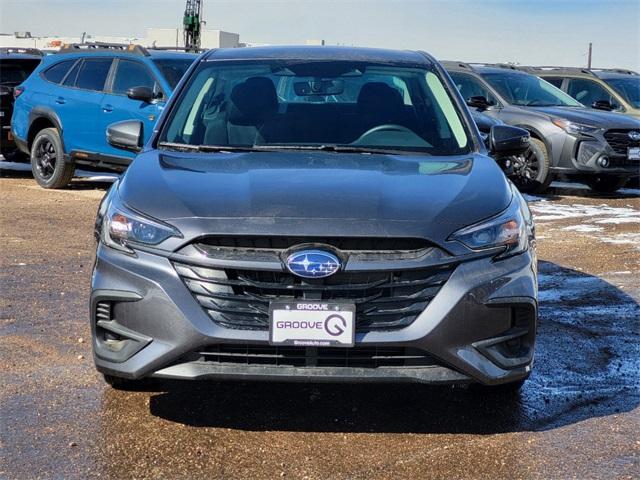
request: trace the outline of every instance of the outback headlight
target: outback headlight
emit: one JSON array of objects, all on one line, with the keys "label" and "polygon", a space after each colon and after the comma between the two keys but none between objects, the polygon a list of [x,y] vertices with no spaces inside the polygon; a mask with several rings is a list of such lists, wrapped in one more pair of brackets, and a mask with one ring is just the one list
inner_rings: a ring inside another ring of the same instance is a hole
[{"label": "outback headlight", "polygon": [[552,120],[552,123],[572,135],[576,135],[591,134],[596,132],[600,130],[600,127],[597,127],[589,125],[573,122],[563,119],[556,118]]},{"label": "outback headlight", "polygon": [[182,237],[181,233],[172,226],[150,218],[129,209],[121,205],[116,205],[113,201],[107,211],[103,221],[101,238],[105,245],[129,253],[133,253],[133,251],[128,245],[133,245],[137,244],[151,246],[156,245],[173,236],[178,237]]},{"label": "outback headlight", "polygon": [[527,249],[529,239],[526,223],[520,208],[520,203],[515,197],[508,208],[498,216],[464,228],[451,235],[450,240],[456,240],[472,250],[479,251],[503,247],[496,258],[505,258],[522,252]]}]

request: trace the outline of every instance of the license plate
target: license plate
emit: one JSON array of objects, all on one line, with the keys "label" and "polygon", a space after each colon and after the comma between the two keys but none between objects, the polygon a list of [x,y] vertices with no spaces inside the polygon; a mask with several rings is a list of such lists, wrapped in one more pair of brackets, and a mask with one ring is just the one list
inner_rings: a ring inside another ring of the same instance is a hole
[{"label": "license plate", "polygon": [[640,160],[640,147],[630,147],[632,148],[628,148],[628,159],[631,160]]},{"label": "license plate", "polygon": [[342,303],[302,300],[298,302],[273,302],[270,306],[270,345],[320,346],[330,346],[349,347],[355,344],[355,305]]}]

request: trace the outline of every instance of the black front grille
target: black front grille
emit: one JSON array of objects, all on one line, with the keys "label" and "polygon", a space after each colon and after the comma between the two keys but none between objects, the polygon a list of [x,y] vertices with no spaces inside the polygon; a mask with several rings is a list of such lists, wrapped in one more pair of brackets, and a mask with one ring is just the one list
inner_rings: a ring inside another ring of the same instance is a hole
[{"label": "black front grille", "polygon": [[311,243],[327,245],[346,252],[351,251],[408,251],[425,249],[433,245],[423,239],[415,238],[403,238],[385,237],[381,238],[371,237],[307,237],[285,236],[208,236],[199,239],[197,243],[214,247],[254,249],[268,249],[285,250],[298,245]]},{"label": "black front grille", "polygon": [[640,128],[636,130],[608,130],[604,135],[605,138],[610,146],[617,154],[626,155],[627,153],[627,149],[631,147],[640,147],[640,140],[632,140],[629,136],[629,132],[635,131],[636,132],[640,132]]},{"label": "black front grille", "polygon": [[211,268],[174,262],[174,267],[190,291],[215,322],[229,328],[259,330],[268,330],[269,317],[268,313],[270,301],[294,301],[298,299],[346,301],[356,305],[356,331],[388,330],[406,327],[423,311],[452,273],[453,265],[415,270],[384,270],[373,272],[340,272],[328,278],[316,280],[305,280],[286,272]]},{"label": "black front grille", "polygon": [[438,365],[434,358],[419,349],[400,347],[373,347],[359,346],[348,348],[320,348],[285,346],[268,346],[248,344],[221,344],[208,347],[188,355],[184,360],[210,362],[218,364],[258,365],[275,366],[314,367],[341,367],[364,368],[420,366]]}]

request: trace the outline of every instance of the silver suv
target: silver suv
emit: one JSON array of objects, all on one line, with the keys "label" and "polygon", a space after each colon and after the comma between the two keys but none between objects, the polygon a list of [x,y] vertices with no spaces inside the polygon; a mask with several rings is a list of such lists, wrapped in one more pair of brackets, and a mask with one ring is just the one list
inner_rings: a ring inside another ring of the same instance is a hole
[{"label": "silver suv", "polygon": [[469,106],[501,120],[507,124],[524,128],[531,133],[531,147],[514,167],[514,180],[521,190],[528,192],[543,192],[557,173],[575,177],[585,182],[594,190],[600,192],[613,192],[619,189],[632,177],[640,175],[640,120],[619,113],[607,112],[586,107],[548,82],[508,65],[482,65],[457,62],[442,62]]}]

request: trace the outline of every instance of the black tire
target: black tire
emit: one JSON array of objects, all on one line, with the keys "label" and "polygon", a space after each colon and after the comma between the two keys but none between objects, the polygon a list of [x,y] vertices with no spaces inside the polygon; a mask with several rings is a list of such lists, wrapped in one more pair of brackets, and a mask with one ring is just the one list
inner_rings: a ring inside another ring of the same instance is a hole
[{"label": "black tire", "polygon": [[607,175],[596,175],[585,178],[585,181],[592,190],[599,193],[614,193],[625,185],[628,181],[628,177],[623,177]]},{"label": "black tire", "polygon": [[545,144],[540,140],[535,138],[531,138],[529,147],[527,151],[516,159],[520,162],[514,162],[514,170],[510,178],[522,193],[542,193],[548,188],[553,179],[553,176],[550,171],[550,163],[548,153]]},{"label": "black tire", "polygon": [[70,162],[65,162],[61,138],[56,128],[46,128],[37,133],[31,146],[31,165],[34,178],[41,187],[49,189],[55,189],[64,187],[68,185],[73,177],[75,169],[75,165]]}]

